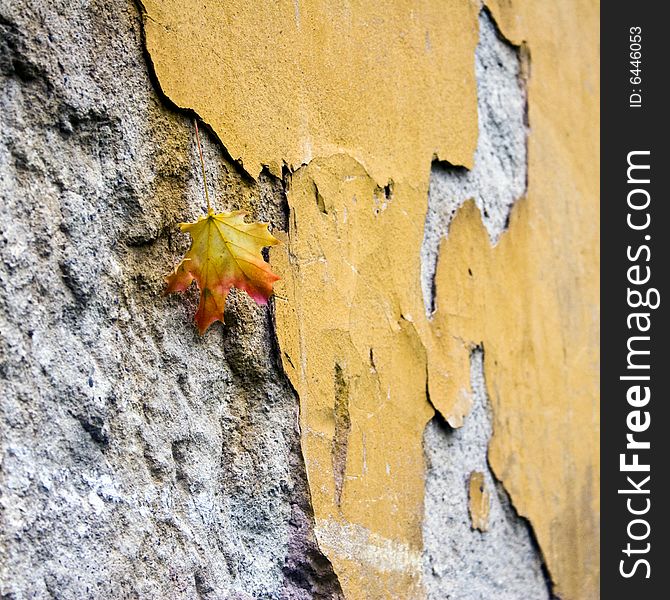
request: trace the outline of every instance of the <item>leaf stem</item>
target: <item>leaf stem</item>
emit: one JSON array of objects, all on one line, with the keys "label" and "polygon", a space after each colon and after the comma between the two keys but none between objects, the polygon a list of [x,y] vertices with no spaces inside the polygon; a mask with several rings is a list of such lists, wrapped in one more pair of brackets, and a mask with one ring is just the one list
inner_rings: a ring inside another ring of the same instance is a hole
[{"label": "leaf stem", "polygon": [[194,117],[194,121],[196,137],[203,178],[203,182],[208,213],[212,213],[212,210],[209,196],[208,191],[206,175],[204,160],[201,145],[197,120]]}]

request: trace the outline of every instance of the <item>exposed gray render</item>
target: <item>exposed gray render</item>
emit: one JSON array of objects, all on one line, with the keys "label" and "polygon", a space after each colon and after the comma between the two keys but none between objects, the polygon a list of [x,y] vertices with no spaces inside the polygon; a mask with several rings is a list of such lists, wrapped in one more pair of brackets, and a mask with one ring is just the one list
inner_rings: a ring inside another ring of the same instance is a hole
[{"label": "exposed gray render", "polygon": [[[473,408],[460,429],[452,429],[441,417],[435,417],[426,428],[423,441],[427,459],[426,493],[424,507],[424,580],[429,599],[472,600],[549,600],[551,596],[539,553],[527,523],[516,514],[504,489],[492,474],[487,461],[488,444],[492,433],[492,424],[483,371],[484,351],[475,348],[471,356],[471,387],[473,391]],[[482,532],[472,529],[468,506],[468,480],[473,471],[483,472],[486,487],[491,495],[488,531]]]},{"label": "exposed gray render", "polygon": [[[226,314],[227,323],[200,337],[193,324],[196,297],[163,297],[164,276],[178,260],[189,239],[178,232],[177,223],[201,214],[204,201],[191,119],[170,108],[155,92],[143,52],[139,14],[132,2],[4,1],[0,10],[0,189],[2,217],[0,223],[0,595],[4,598],[337,598],[339,584],[315,544],[297,424],[298,401],[282,372],[274,346],[271,309],[258,307],[245,294],[234,294]],[[281,183],[263,176],[257,185],[247,181],[224,159],[220,145],[205,134],[203,140],[212,189],[219,208],[234,208],[246,189],[253,217],[283,228],[285,200]]]}]

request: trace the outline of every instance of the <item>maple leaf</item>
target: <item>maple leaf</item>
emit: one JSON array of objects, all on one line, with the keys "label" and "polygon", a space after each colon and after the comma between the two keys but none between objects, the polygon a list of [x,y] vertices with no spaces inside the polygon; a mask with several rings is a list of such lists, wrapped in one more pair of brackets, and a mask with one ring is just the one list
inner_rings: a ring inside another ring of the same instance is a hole
[{"label": "maple leaf", "polygon": [[229,290],[233,287],[244,290],[259,304],[265,304],[272,293],[273,283],[280,278],[273,273],[261,254],[261,248],[278,244],[278,240],[269,232],[267,223],[248,223],[244,221],[245,211],[237,211],[216,214],[211,209],[194,223],[180,223],[180,230],[192,236],[192,246],[172,274],[166,278],[168,285],[166,293],[185,291],[195,279],[200,291],[200,300],[195,319],[199,330],[202,335],[212,323],[218,320],[224,323],[224,310]]}]

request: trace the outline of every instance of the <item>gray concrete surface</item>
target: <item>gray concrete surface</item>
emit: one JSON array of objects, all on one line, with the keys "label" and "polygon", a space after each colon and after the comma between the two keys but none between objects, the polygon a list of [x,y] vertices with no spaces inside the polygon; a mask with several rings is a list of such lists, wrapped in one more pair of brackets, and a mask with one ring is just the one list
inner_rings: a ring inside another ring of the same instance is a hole
[{"label": "gray concrete surface", "polygon": [[[492,474],[487,461],[488,444],[493,431],[483,371],[484,352],[477,348],[471,355],[471,385],[473,392],[473,407],[462,428],[453,430],[438,415],[429,423],[423,436],[428,468],[424,512],[424,582],[430,599],[471,600],[548,600],[551,596],[542,568],[542,562],[527,522],[517,515],[505,491]],[[491,495],[488,531],[482,532],[473,529],[468,509],[468,480],[474,470],[484,474],[485,487]]]},{"label": "gray concrete surface", "polygon": [[[0,407],[0,595],[4,598],[333,598],[340,589],[329,565],[315,546],[297,423],[297,399],[281,371],[276,356],[270,309],[259,308],[242,293],[231,300],[226,329],[217,324],[202,338],[192,323],[196,297],[163,297],[163,275],[172,268],[188,242],[177,230],[177,222],[200,213],[203,202],[191,121],[165,104],[154,91],[143,52],[139,14],[132,2],[4,1],[0,10],[0,209],[0,384],[3,392]],[[247,183],[222,157],[221,147],[203,136],[212,186],[221,208],[233,208],[238,198],[245,198],[254,216],[284,227],[282,186],[265,178],[258,186]]]}]

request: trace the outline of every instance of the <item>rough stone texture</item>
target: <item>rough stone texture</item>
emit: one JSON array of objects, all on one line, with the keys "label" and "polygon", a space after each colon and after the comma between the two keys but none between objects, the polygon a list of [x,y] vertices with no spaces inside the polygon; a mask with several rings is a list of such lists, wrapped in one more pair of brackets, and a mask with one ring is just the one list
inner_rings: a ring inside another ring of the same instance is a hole
[{"label": "rough stone texture", "polygon": [[[452,600],[477,600],[492,598],[503,600],[546,600],[551,598],[538,550],[528,526],[516,513],[505,491],[492,474],[487,461],[488,444],[492,431],[491,418],[483,372],[483,351],[477,348],[471,355],[471,384],[473,392],[473,409],[461,429],[451,429],[438,415],[428,424],[424,438],[428,466],[426,490],[424,528],[424,581],[429,598],[448,598]],[[468,508],[468,486],[470,473],[476,470],[484,474],[485,485],[491,494],[488,531],[481,532],[473,528]]]},{"label": "rough stone texture", "polygon": [[432,167],[424,239],[421,251],[422,265],[422,286],[427,313],[432,313],[435,307],[433,285],[440,241],[447,233],[450,222],[456,211],[466,200],[474,199],[492,243],[496,243],[507,225],[510,211],[514,202],[524,195],[527,185],[527,120],[524,58],[520,49],[513,46],[502,37],[488,11],[482,9],[479,19],[479,40],[475,54],[475,71],[477,82],[478,126],[478,142],[472,169],[436,162]]},{"label": "rough stone texture", "polygon": [[[0,190],[2,213],[0,228],[0,450],[0,594],[4,598],[333,598],[340,594],[329,564],[316,549],[297,425],[297,400],[278,365],[270,308],[259,308],[244,294],[232,295],[224,327],[217,325],[201,338],[192,323],[196,297],[163,297],[163,276],[179,258],[188,240],[175,228],[178,221],[195,217],[202,210],[203,198],[190,120],[170,108],[154,93],[143,51],[138,11],[131,2],[37,1],[4,2],[0,16]],[[281,185],[263,176],[257,185],[240,176],[223,157],[220,146],[205,135],[204,143],[211,184],[219,208],[246,208],[255,219],[269,220],[274,228],[285,227],[285,199]]]}]

